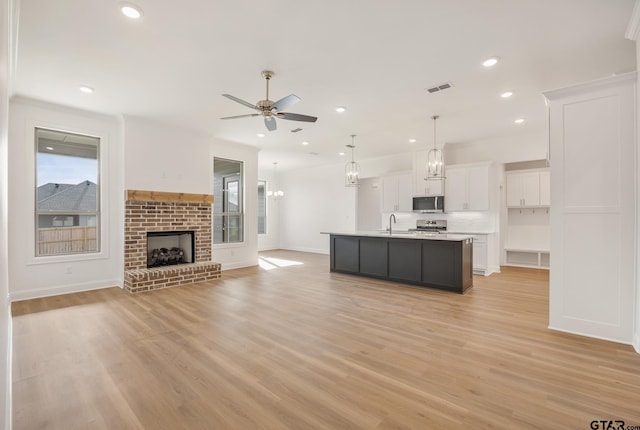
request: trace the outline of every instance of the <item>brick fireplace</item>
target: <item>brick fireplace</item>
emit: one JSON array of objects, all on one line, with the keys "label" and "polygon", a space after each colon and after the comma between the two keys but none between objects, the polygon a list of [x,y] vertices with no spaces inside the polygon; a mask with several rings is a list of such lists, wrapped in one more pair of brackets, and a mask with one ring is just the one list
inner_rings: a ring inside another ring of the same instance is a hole
[{"label": "brick fireplace", "polygon": [[[146,291],[218,279],[221,275],[220,264],[211,261],[212,225],[211,209],[214,196],[206,194],[194,194],[159,192],[136,190],[127,190],[125,198],[125,265],[124,288],[131,293]],[[148,257],[147,232],[188,231],[194,232],[195,256],[193,263],[158,267],[147,268]]]}]

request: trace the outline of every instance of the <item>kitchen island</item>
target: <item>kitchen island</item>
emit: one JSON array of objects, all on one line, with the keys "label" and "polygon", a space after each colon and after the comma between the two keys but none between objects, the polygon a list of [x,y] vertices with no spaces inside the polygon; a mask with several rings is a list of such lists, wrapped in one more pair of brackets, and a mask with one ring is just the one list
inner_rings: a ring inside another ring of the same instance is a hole
[{"label": "kitchen island", "polygon": [[462,294],[473,285],[472,268],[473,239],[471,235],[451,234],[399,232],[391,234],[387,232],[360,232],[346,233],[322,232],[330,235],[330,271],[368,277],[456,292]]}]

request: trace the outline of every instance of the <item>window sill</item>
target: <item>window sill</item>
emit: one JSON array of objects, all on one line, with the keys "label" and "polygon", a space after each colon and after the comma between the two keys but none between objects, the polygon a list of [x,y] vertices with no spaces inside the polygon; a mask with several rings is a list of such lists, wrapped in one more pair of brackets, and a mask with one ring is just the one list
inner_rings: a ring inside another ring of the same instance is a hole
[{"label": "window sill", "polygon": [[95,252],[97,253],[77,254],[70,254],[50,256],[43,256],[39,257],[31,256],[27,264],[28,265],[55,264],[64,263],[86,261],[92,261],[99,260],[108,259],[109,257],[108,253],[104,252]]}]

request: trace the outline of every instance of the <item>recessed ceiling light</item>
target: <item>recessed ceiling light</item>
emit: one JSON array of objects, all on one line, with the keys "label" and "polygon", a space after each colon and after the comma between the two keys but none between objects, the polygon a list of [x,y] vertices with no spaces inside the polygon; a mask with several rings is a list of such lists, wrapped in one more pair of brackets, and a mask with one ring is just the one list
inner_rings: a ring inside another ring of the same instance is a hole
[{"label": "recessed ceiling light", "polygon": [[340,157],[341,156],[344,156],[346,154],[343,152],[339,152]]},{"label": "recessed ceiling light", "polygon": [[492,57],[487,59],[481,64],[485,67],[491,67],[495,66],[498,62],[499,61],[499,57]]},{"label": "recessed ceiling light", "polygon": [[519,124],[521,124],[525,122],[525,119],[523,118],[519,118],[515,120],[514,123]]},{"label": "recessed ceiling light", "polygon": [[122,3],[121,6],[121,12],[127,17],[133,19],[139,19],[143,14],[141,9],[137,6],[132,4],[126,3]]},{"label": "recessed ceiling light", "polygon": [[94,92],[94,89],[91,87],[84,85],[83,85],[79,87],[79,89],[80,91],[86,94],[90,94]]},{"label": "recessed ceiling light", "polygon": [[412,139],[414,138],[407,140],[411,143],[415,143],[416,141],[416,139]]},{"label": "recessed ceiling light", "polygon": [[514,93],[510,91],[505,91],[507,92],[503,92],[501,95],[502,98],[510,98],[513,94]]},{"label": "recessed ceiling light", "polygon": [[309,142],[308,141],[304,141],[303,140],[302,145],[309,145]]},{"label": "recessed ceiling light", "polygon": [[261,138],[265,137],[265,134],[263,133],[259,133],[258,132],[257,137]]},{"label": "recessed ceiling light", "polygon": [[44,148],[48,149],[46,150],[53,151],[54,149],[54,148],[50,146],[48,146]]},{"label": "recessed ceiling light", "polygon": [[346,108],[342,106],[340,106],[335,108],[336,112],[341,113],[345,112],[346,110]]}]

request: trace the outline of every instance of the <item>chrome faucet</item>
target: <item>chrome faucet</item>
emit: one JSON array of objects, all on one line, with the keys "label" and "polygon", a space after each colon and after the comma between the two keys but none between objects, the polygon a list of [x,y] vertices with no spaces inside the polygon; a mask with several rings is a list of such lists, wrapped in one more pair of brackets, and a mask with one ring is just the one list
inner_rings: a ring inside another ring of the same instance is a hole
[{"label": "chrome faucet", "polygon": [[393,218],[393,223],[396,223],[396,219],[395,214],[392,213],[390,216],[389,221],[389,234],[392,235],[392,225],[391,221]]}]

